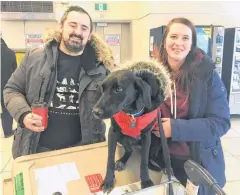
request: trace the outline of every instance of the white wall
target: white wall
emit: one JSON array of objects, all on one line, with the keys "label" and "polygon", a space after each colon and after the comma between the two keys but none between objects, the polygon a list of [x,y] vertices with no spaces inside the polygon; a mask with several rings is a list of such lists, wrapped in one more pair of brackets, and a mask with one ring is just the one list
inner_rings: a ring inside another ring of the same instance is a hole
[{"label": "white wall", "polygon": [[[102,1],[98,2],[85,2],[71,1],[73,2],[69,2],[73,5],[77,5],[82,7],[88,11],[94,21],[107,21],[126,20],[130,20],[138,18],[140,2],[135,1],[135,2],[128,1],[124,2],[118,1],[113,2],[105,1],[107,2]],[[95,3],[107,3],[107,11],[95,11]]]},{"label": "white wall", "polygon": [[[173,17],[185,17],[190,19],[195,25],[208,25],[213,24],[218,25],[222,25],[226,27],[240,27],[240,2],[211,2],[201,1],[197,2],[195,1],[181,2],[177,1],[175,2],[171,1],[159,2],[106,2],[108,6],[108,10],[105,12],[94,11],[94,2],[85,2],[67,1],[71,4],[81,6],[89,12],[93,19],[93,21],[102,21],[106,22],[115,21],[131,21],[131,30],[132,41],[128,44],[132,44],[132,59],[140,59],[147,58],[149,54],[148,52],[149,44],[149,33],[150,29],[156,27],[167,24]],[[38,21],[26,21],[25,23],[22,21],[2,21],[2,33],[10,47],[18,49],[25,48],[25,42],[24,33],[42,33],[47,27],[55,27],[56,22]],[[55,3],[54,8],[57,17],[61,17],[66,6],[59,3]]]},{"label": "white wall", "polygon": [[25,49],[25,34],[43,34],[46,28],[55,28],[55,27],[57,23],[56,22],[38,21],[1,21],[1,26],[2,36],[5,41],[10,48],[17,50]]},{"label": "white wall", "polygon": [[1,25],[2,36],[8,46],[8,47],[13,48],[20,49],[25,48],[24,30],[24,22],[22,21],[3,21],[2,20]]}]

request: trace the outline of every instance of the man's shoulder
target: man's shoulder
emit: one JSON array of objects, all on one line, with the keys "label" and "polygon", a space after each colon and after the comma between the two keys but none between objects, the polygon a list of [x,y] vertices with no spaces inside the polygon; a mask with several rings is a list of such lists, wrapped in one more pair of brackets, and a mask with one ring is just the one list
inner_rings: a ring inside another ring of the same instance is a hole
[{"label": "man's shoulder", "polygon": [[39,62],[43,62],[41,61],[46,60],[47,56],[46,52],[44,48],[32,48],[34,49],[29,49],[26,53],[27,61],[30,62],[37,62],[39,60],[40,60]]},{"label": "man's shoulder", "polygon": [[26,67],[31,66],[42,66],[44,65],[46,60],[47,60],[47,56],[46,52],[44,48],[31,48],[33,49],[28,49],[26,52],[25,57],[24,55],[24,60],[23,64],[24,63]]},{"label": "man's shoulder", "polygon": [[35,57],[43,55],[45,55],[45,53],[44,48],[35,48],[27,50],[28,56],[31,57]]},{"label": "man's shoulder", "polygon": [[40,57],[52,59],[54,56],[52,55],[56,55],[57,48],[58,48],[56,43],[55,45],[52,41],[51,43],[45,44],[45,46],[40,48],[34,48],[28,51],[28,57]]}]

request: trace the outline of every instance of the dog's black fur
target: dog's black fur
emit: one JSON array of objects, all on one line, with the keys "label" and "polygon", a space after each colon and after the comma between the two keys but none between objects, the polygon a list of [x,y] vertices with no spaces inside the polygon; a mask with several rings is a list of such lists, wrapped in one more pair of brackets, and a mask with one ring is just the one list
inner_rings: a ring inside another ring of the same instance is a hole
[{"label": "dog's black fur", "polygon": [[[98,89],[99,100],[93,108],[93,112],[96,117],[103,119],[111,118],[111,125],[108,136],[108,159],[106,176],[102,184],[103,190],[105,192],[111,191],[114,186],[114,182],[115,176],[114,171],[116,170],[120,171],[124,169],[127,162],[132,153],[132,145],[141,142],[141,165],[140,169],[141,185],[144,188],[154,185],[149,176],[148,170],[149,152],[151,141],[151,129],[158,117],[142,131],[140,141],[121,133],[121,129],[112,116],[116,113],[122,110],[126,113],[131,114],[137,113],[145,106],[143,115],[156,109],[164,100],[163,90],[159,86],[159,82],[153,74],[145,72],[138,76],[131,71],[125,70],[119,70],[112,73],[104,80],[102,85]],[[125,150],[124,156],[115,162],[115,154],[117,142],[121,143]]]}]

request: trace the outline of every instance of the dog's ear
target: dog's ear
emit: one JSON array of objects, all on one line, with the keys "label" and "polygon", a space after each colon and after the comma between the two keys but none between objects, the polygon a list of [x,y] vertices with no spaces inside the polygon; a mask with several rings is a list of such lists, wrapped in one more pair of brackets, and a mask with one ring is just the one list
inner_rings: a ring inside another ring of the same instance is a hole
[{"label": "dog's ear", "polygon": [[139,104],[144,104],[147,108],[151,108],[151,89],[149,85],[143,80],[139,77],[136,76],[135,83],[137,87],[140,94],[140,96],[137,100],[137,107],[141,107],[142,106],[138,106],[138,104],[141,105]]},{"label": "dog's ear", "polygon": [[156,94],[154,98],[155,101],[160,104],[164,102],[164,93],[162,89],[160,88],[158,89],[156,89]]}]

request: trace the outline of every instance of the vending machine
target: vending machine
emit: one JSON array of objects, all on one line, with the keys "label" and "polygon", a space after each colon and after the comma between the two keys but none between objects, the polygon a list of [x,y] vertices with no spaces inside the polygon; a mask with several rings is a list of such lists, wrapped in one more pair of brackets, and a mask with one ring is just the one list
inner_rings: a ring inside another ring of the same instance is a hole
[{"label": "vending machine", "polygon": [[[222,59],[223,53],[224,33],[224,28],[223,26],[219,26],[207,25],[209,26],[201,25],[196,25],[197,39],[197,46],[207,53],[212,58],[216,65],[216,70],[219,74],[221,78],[222,70]],[[160,47],[164,31],[165,31],[166,27],[167,26],[161,26],[157,28],[150,29],[149,52],[150,57],[152,57],[153,47],[155,43],[159,49],[159,47]]]},{"label": "vending machine", "polygon": [[224,40],[224,36],[225,28],[222,26],[202,26],[198,25],[196,26],[197,38],[197,46],[207,53],[213,60],[215,62],[216,70],[218,73],[221,78],[222,72],[222,62],[223,54]]},{"label": "vending machine", "polygon": [[228,98],[230,109],[230,113],[233,114],[240,114],[240,28],[226,28],[225,31],[224,47],[223,54],[223,66],[222,79],[224,83],[227,90]]}]

